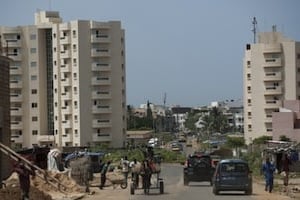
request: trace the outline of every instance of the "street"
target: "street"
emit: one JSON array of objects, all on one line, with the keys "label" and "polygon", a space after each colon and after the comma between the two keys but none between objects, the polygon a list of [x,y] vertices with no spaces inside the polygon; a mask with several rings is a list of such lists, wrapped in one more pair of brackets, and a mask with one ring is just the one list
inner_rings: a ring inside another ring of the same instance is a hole
[{"label": "street", "polygon": [[144,195],[142,190],[136,190],[136,195],[130,195],[130,199],[133,200],[149,199],[150,200],[169,199],[180,200],[184,199],[195,200],[199,200],[199,198],[204,199],[208,199],[212,200],[217,199],[227,200],[242,199],[248,200],[253,199],[251,196],[247,196],[240,192],[232,193],[224,193],[220,195],[216,196],[212,193],[212,188],[208,182],[198,182],[190,183],[189,186],[183,186],[183,166],[176,164],[164,164],[162,167],[162,171],[161,176],[164,180],[165,190],[164,194],[159,194],[159,190],[157,189],[150,190],[150,195]]}]

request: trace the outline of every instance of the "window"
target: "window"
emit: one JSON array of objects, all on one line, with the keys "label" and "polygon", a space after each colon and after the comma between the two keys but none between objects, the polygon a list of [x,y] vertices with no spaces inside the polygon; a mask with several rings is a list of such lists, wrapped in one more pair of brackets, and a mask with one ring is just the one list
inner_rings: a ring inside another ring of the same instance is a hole
[{"label": "window", "polygon": [[297,54],[297,59],[300,59],[300,54]]},{"label": "window", "polygon": [[251,61],[247,61],[247,65],[250,65],[251,63]]},{"label": "window", "polygon": [[37,76],[36,75],[32,75],[31,78],[31,80],[37,80]]},{"label": "window", "polygon": [[38,117],[37,116],[33,116],[32,119],[32,121],[38,121]]},{"label": "window", "polygon": [[53,38],[56,38],[56,33],[54,33],[53,36]]},{"label": "window", "polygon": [[56,52],[56,47],[53,48],[54,52]]},{"label": "window", "polygon": [[21,36],[19,35],[17,35],[17,39],[20,40],[21,38]]},{"label": "window", "polygon": [[30,53],[34,54],[35,52],[36,54],[36,48],[30,48]]},{"label": "window", "polygon": [[32,135],[38,135],[38,131],[36,130],[32,130]]},{"label": "window", "polygon": [[17,56],[18,54],[18,49],[14,49],[13,51],[13,55]]},{"label": "window", "polygon": [[74,30],[72,31],[73,37],[76,37],[76,30]]},{"label": "window", "polygon": [[36,103],[32,103],[32,108],[37,108],[38,106],[38,104]]},{"label": "window", "polygon": [[34,62],[31,62],[30,66],[32,67],[36,67],[37,66],[37,62],[33,61]]},{"label": "window", "polygon": [[36,34],[31,34],[30,36],[30,40],[36,40]]},{"label": "window", "polygon": [[31,92],[31,94],[37,94],[37,89],[32,89]]},{"label": "window", "polygon": [[73,73],[74,80],[77,80],[77,73]]}]

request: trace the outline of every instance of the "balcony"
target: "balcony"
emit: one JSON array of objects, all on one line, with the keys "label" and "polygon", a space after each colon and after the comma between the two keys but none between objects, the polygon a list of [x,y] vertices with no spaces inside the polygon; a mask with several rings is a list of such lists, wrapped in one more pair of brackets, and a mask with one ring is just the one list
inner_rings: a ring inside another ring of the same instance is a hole
[{"label": "balcony", "polygon": [[23,135],[16,135],[12,134],[11,137],[11,141],[14,143],[23,143]]},{"label": "balcony", "polygon": [[38,135],[37,139],[38,139],[39,142],[54,142],[55,140],[54,135]]},{"label": "balcony", "polygon": [[103,49],[93,48],[91,51],[91,56],[94,57],[110,57],[110,53],[108,49]]},{"label": "balcony", "polygon": [[22,102],[22,94],[11,94],[10,97],[10,102]]},{"label": "balcony", "polygon": [[102,142],[111,141],[111,136],[109,134],[101,133],[93,133],[93,134],[92,138],[93,142]]},{"label": "balcony", "polygon": [[22,68],[20,67],[12,67],[11,65],[10,70],[10,75],[21,75],[22,73]]},{"label": "balcony", "polygon": [[282,106],[281,103],[281,101],[279,100],[266,100],[265,105],[264,104],[265,109],[274,109],[278,108]]},{"label": "balcony", "polygon": [[100,34],[98,35],[94,34],[92,35],[91,36],[91,43],[110,43],[111,41],[109,35],[105,34]]},{"label": "balcony", "polygon": [[65,79],[61,79],[61,86],[71,86],[71,79],[69,78],[63,78]]},{"label": "balcony", "polygon": [[65,92],[67,93],[62,93],[61,95],[61,99],[64,100],[71,100],[72,98],[71,92]]},{"label": "balcony", "polygon": [[11,130],[22,130],[23,128],[23,122],[21,121],[11,121]]},{"label": "balcony", "polygon": [[109,77],[93,77],[91,81],[91,84],[94,85],[111,85],[111,81]]},{"label": "balcony", "polygon": [[270,117],[271,116],[266,116],[264,120],[265,123],[272,123],[272,116]]},{"label": "balcony", "polygon": [[111,107],[110,106],[106,106],[94,105],[92,108],[92,113],[95,114],[105,114],[112,113]]},{"label": "balcony", "polygon": [[93,128],[110,128],[112,125],[110,121],[111,120],[104,120],[94,119],[93,121],[93,125],[92,123]]},{"label": "balcony", "polygon": [[63,129],[68,129],[72,128],[72,121],[70,120],[66,120],[62,121],[62,125],[61,123]]},{"label": "balcony", "polygon": [[265,58],[265,63],[262,65],[265,67],[281,67],[282,65],[282,59],[280,58]]},{"label": "balcony", "polygon": [[101,72],[100,71],[104,72],[107,71],[111,71],[111,66],[108,64],[94,63],[92,65],[92,71],[97,71]]},{"label": "balcony", "polygon": [[282,79],[282,73],[280,72],[266,72],[264,77],[264,81],[281,81]]},{"label": "balcony", "polygon": [[98,22],[92,21],[90,25],[91,29],[110,29],[111,27],[111,25],[107,23],[103,22]]},{"label": "balcony", "polygon": [[22,84],[23,85],[22,81],[16,80],[10,80],[10,88],[14,89],[18,89],[22,88]]},{"label": "balcony", "polygon": [[269,86],[271,87],[266,87],[264,93],[266,95],[277,95],[282,94],[282,88],[281,87]]},{"label": "balcony", "polygon": [[67,35],[65,36],[62,35],[60,38],[60,44],[69,44],[71,41],[70,36]]},{"label": "balcony", "polygon": [[265,46],[263,50],[263,53],[281,53],[282,51],[281,44],[265,44]]},{"label": "balcony", "polygon": [[24,113],[23,112],[22,108],[14,107],[13,106],[10,110],[10,114],[14,116],[20,116]]},{"label": "balcony", "polygon": [[61,110],[62,114],[72,114],[72,107],[70,106],[64,106],[66,107],[62,107]]},{"label": "balcony", "polygon": [[65,142],[72,142],[72,135],[70,134],[66,134],[64,133],[61,138],[62,138],[62,142],[64,143]]},{"label": "balcony", "polygon": [[93,91],[92,94],[92,99],[111,99],[111,95],[110,92],[105,92],[97,91]]},{"label": "balcony", "polygon": [[69,50],[65,50],[60,52],[60,57],[63,59],[72,57],[71,56],[71,51]]},{"label": "balcony", "polygon": [[64,64],[66,65],[61,65],[60,70],[60,72],[71,72],[71,66],[68,64]]}]

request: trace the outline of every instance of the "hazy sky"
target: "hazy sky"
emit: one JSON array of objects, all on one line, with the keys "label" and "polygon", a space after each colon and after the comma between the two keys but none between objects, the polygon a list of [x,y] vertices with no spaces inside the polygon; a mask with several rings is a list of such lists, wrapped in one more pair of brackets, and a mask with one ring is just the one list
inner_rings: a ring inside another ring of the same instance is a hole
[{"label": "hazy sky", "polygon": [[148,101],[158,104],[163,104],[163,97],[165,92],[167,97],[166,105],[196,106],[206,105],[213,101],[218,101],[230,99],[241,99],[243,95],[242,61],[244,54],[245,44],[253,42],[252,23],[253,16],[257,19],[257,31],[262,32],[271,31],[272,25],[277,25],[277,31],[283,32],[289,38],[300,41],[300,0],[294,0],[51,0],[1,0],[0,13],[0,26],[34,25],[34,14],[36,9],[58,11],[65,22],[78,19],[99,21],[120,20],[125,31],[126,37],[126,48],[127,104],[137,106]]}]

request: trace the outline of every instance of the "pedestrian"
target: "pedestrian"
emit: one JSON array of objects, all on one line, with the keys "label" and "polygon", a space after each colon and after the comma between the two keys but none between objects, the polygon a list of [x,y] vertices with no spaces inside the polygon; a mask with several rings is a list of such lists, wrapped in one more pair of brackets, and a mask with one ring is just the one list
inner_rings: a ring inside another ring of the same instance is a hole
[{"label": "pedestrian", "polygon": [[21,162],[19,160],[19,162],[16,166],[14,170],[18,174],[20,186],[21,192],[21,199],[24,200],[29,200],[30,182],[30,175],[32,175],[34,179],[35,175],[35,173],[33,169],[27,169],[25,165]]},{"label": "pedestrian", "polygon": [[125,157],[121,159],[122,172],[124,176],[126,182],[127,182],[129,170],[129,162],[127,156],[125,156]]},{"label": "pedestrian", "polygon": [[103,189],[104,185],[105,187],[106,178],[106,174],[108,170],[111,163],[111,161],[109,161],[105,164],[104,165],[101,171],[101,178],[100,182],[101,180],[100,189]]},{"label": "pedestrian", "polygon": [[131,170],[132,174],[132,180],[135,185],[135,188],[138,188],[139,186],[139,175],[141,168],[141,166],[140,161],[139,163],[135,157],[132,162],[130,162],[129,166]]},{"label": "pedestrian", "polygon": [[288,186],[289,178],[289,165],[291,164],[290,157],[289,159],[288,154],[284,153],[282,157],[282,163],[283,179],[283,183],[286,188]]},{"label": "pedestrian", "polygon": [[274,176],[275,168],[275,167],[271,162],[269,157],[267,157],[265,162],[262,167],[262,169],[265,179],[265,191],[269,191],[269,193],[271,193],[273,189]]}]

